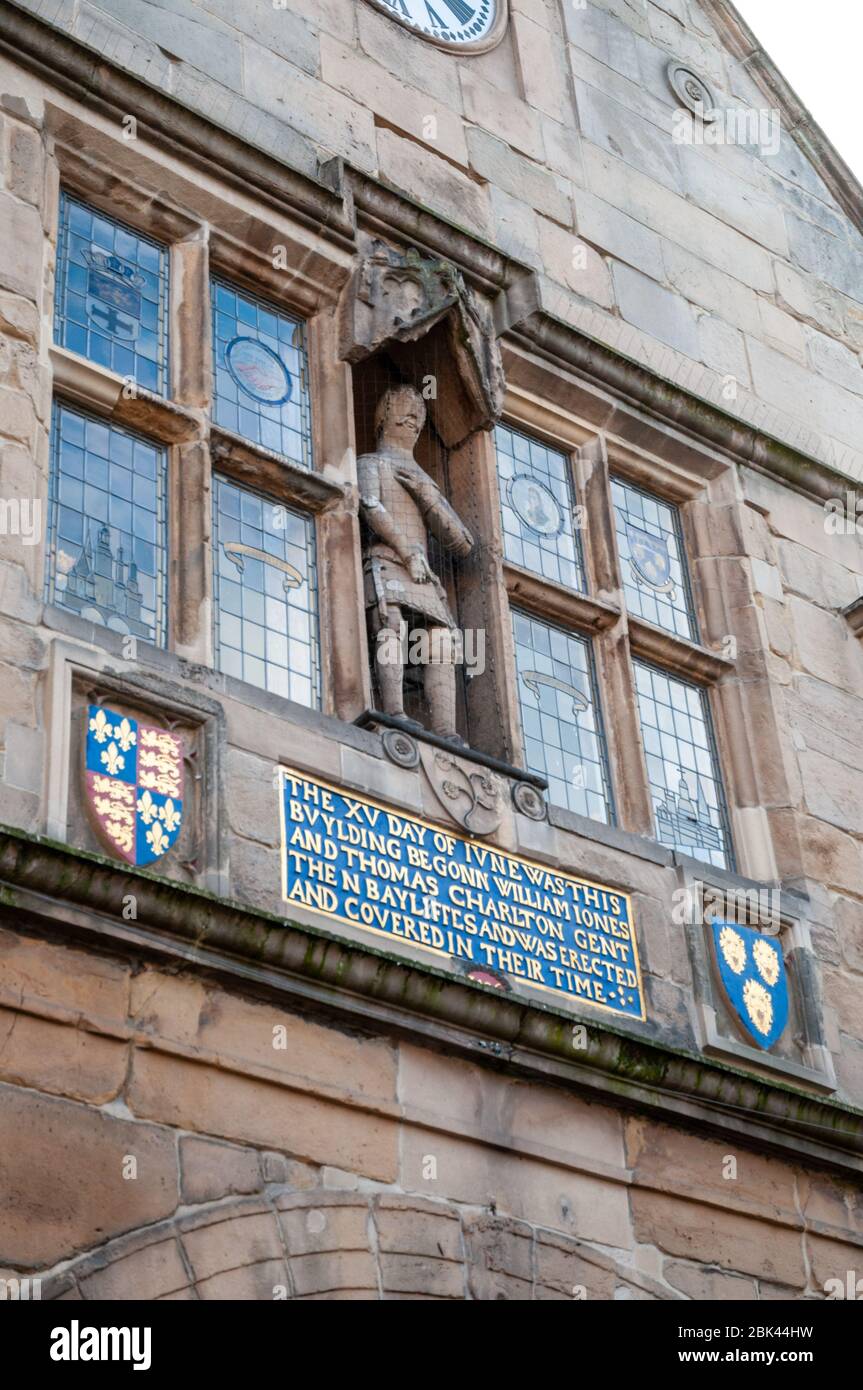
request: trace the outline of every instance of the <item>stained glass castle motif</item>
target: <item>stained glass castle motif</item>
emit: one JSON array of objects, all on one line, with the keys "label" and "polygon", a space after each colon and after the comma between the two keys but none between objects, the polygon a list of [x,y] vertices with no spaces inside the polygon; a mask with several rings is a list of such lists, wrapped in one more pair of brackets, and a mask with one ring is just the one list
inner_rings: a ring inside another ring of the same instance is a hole
[{"label": "stained glass castle motif", "polygon": [[137,567],[134,562],[126,563],[122,544],[115,558],[111,546],[110,529],[106,526],[100,526],[94,550],[89,530],[81,553],[66,577],[66,583],[61,602],[67,607],[92,621],[96,615],[107,627],[152,639],[152,628],[141,619],[142,593],[137,576]]},{"label": "stained glass castle motif", "polygon": [[702,788],[700,778],[695,777],[695,801],[693,801],[686,775],[681,771],[677,794],[666,789],[663,801],[656,803],[656,811],[658,838],[663,843],[677,846],[682,849],[687,848],[722,850],[723,846],[722,831],[711,823],[711,812]]}]

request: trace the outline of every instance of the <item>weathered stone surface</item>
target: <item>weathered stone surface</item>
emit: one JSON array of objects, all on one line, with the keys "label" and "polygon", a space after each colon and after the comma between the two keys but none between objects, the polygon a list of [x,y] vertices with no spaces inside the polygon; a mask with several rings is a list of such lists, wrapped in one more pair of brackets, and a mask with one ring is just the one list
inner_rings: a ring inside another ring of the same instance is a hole
[{"label": "weathered stone surface", "polygon": [[676,1260],[666,1260],[664,1266],[664,1276],[668,1283],[695,1301],[751,1301],[759,1298],[758,1288],[753,1280]]},{"label": "weathered stone surface", "polygon": [[695,318],[689,306],[678,297],[657,285],[647,277],[625,265],[615,265],[612,272],[620,313],[630,323],[691,357],[699,357],[698,335]]},{"label": "weathered stone surface", "polygon": [[43,244],[41,222],[37,209],[29,205],[17,202],[7,195],[0,197],[0,240],[6,249],[0,269],[0,287],[38,303],[41,288]]},{"label": "weathered stone surface", "polygon": [[374,1216],[379,1248],[383,1252],[400,1253],[458,1261],[462,1258],[462,1239],[460,1223],[453,1210],[442,1203],[429,1202],[418,1196],[383,1195],[376,1201]]},{"label": "weathered stone surface", "polygon": [[133,1251],[124,1257],[115,1255],[107,1267],[80,1279],[80,1287],[85,1299],[98,1301],[113,1300],[143,1301],[170,1297],[190,1288],[190,1281],[177,1240],[172,1238]]},{"label": "weathered stone surface", "polygon": [[572,224],[572,206],[569,198],[551,174],[539,169],[494,136],[475,127],[470,127],[466,133],[472,168],[487,181],[492,182],[513,196],[526,200],[538,211],[567,227]]},{"label": "weathered stone surface", "polygon": [[602,199],[581,188],[574,191],[574,202],[577,231],[581,237],[601,250],[609,252],[618,260],[659,281],[664,280],[662,244],[658,235]]},{"label": "weathered stone surface", "polygon": [[531,1298],[533,1282],[534,1231],[528,1225],[495,1217],[481,1217],[465,1220],[465,1238],[469,1255],[471,1297],[486,1301],[502,1299],[523,1301]]},{"label": "weathered stone surface", "polygon": [[128,1096],[129,1105],[135,1115],[234,1140],[247,1141],[286,1151],[311,1162],[343,1162],[359,1173],[383,1181],[392,1181],[396,1170],[396,1127],[394,1122],[246,1076],[221,1071],[153,1053],[137,1053]]},{"label": "weathered stone surface", "polygon": [[180,1142],[181,1189],[184,1202],[190,1204],[209,1202],[228,1195],[253,1193],[261,1184],[261,1175],[257,1152],[190,1136],[184,1136]]},{"label": "weathered stone surface", "polygon": [[[434,155],[415,143],[383,128],[377,132],[378,167],[381,178],[391,186],[401,189],[416,201],[441,213],[459,226],[487,236],[491,232],[490,209],[487,191],[451,165],[442,164]],[[506,190],[518,196],[517,180],[510,179]]]},{"label": "weathered stone surface", "polygon": [[431,98],[428,93],[411,87],[378,64],[327,34],[320,36],[321,74],[325,82],[385,118],[388,122],[445,155],[456,163],[466,167],[468,159],[462,121],[445,106]]},{"label": "weathered stone surface", "polygon": [[[50,1265],[115,1235],[159,1220],[175,1211],[179,1195],[175,1136],[163,1128],[125,1121],[85,1106],[0,1086],[0,1126],[4,1174],[0,1197],[0,1261],[23,1269]],[[137,1160],[137,1177],[124,1180],[124,1165],[129,1156]]]},{"label": "weathered stone surface", "polygon": [[3,930],[0,934],[0,990],[7,1003],[14,998],[23,1002],[31,999],[64,1005],[95,1021],[120,1021],[126,1018],[129,993],[129,967],[123,963],[101,956]]},{"label": "weathered stone surface", "polygon": [[112,1100],[121,1089],[125,1076],[128,1056],[127,1047],[122,1041],[0,1007],[0,1078],[6,1081],[85,1101],[98,1105]]},{"label": "weathered stone surface", "polygon": [[718,1207],[764,1217],[791,1226],[799,1224],[794,1172],[787,1165],[741,1149],[730,1142],[716,1142],[678,1132],[669,1127],[634,1117],[626,1121],[627,1161],[637,1185],[693,1199],[702,1198]]},{"label": "weathered stone surface", "polygon": [[284,1260],[284,1251],[276,1221],[273,1213],[250,1210],[249,1215],[232,1215],[223,1221],[209,1214],[202,1224],[183,1231],[182,1240],[185,1251],[196,1280],[206,1280],[216,1274],[265,1261]]},{"label": "weathered stone surface", "polygon": [[795,1288],[805,1288],[807,1278],[800,1232],[759,1221],[715,1207],[635,1189],[632,1193],[632,1210],[636,1239],[656,1245],[669,1254],[749,1275],[768,1278]]}]

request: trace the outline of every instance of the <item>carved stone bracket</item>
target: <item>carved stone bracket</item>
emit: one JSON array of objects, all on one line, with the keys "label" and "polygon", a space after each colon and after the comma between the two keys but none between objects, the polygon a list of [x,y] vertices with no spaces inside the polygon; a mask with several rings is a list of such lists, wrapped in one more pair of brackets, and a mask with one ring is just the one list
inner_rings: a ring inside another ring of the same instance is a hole
[{"label": "carved stone bracket", "polygon": [[379,239],[367,239],[361,259],[343,292],[340,308],[340,356],[351,364],[360,362],[385,347],[418,390],[429,375],[436,380],[436,394],[427,400],[438,433],[447,447],[454,448],[479,428],[490,429],[500,415],[503,403],[505,380],[491,309],[465,282],[461,273],[449,261],[423,256],[415,247],[400,252]]},{"label": "carved stone bracket", "polygon": [[504,806],[501,779],[486,769],[472,767],[439,749],[424,745],[420,749],[420,760],[428,782],[441,805],[454,820],[472,835],[488,836],[496,831],[501,822]]}]

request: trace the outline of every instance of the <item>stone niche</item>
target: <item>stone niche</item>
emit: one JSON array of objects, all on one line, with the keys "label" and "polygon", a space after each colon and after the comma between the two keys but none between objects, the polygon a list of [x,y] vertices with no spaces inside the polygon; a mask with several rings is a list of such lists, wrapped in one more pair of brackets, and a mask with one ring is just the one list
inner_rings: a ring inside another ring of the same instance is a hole
[{"label": "stone niche", "polygon": [[435,384],[434,394],[426,396],[430,420],[446,449],[455,449],[479,429],[490,429],[499,417],[503,403],[505,379],[490,306],[467,285],[461,273],[449,262],[424,256],[414,248],[400,251],[377,239],[363,238],[359,262],[344,291],[340,307],[340,356],[354,366],[384,351],[401,377],[423,391],[431,378]]},{"label": "stone niche", "polygon": [[[434,615],[435,604],[426,600],[432,588],[440,588],[442,607],[460,634],[477,627],[476,604],[486,526],[471,478],[472,441],[493,427],[503,406],[504,377],[490,305],[467,285],[461,273],[446,261],[428,257],[413,248],[399,250],[378,239],[364,237],[357,265],[344,291],[339,311],[339,352],[351,364],[360,487],[366,611],[368,620],[374,708],[398,714],[398,703],[377,660],[380,637],[377,614],[393,602],[401,603],[412,633],[420,604],[420,627],[447,621]],[[442,715],[433,677],[420,659],[403,661],[403,713],[408,720],[428,730],[474,744],[476,732],[466,674],[469,664],[463,659],[456,663],[454,722]],[[407,469],[417,463],[422,472],[399,493],[385,461],[378,467],[381,400],[398,387],[412,388],[421,398],[422,429],[408,450]],[[403,536],[407,550],[420,527],[433,582],[413,583],[407,565],[380,559],[387,542],[375,528],[375,514],[366,506],[370,473],[389,495],[388,509],[395,522],[395,546]],[[459,538],[460,524],[472,543]],[[423,474],[433,485],[426,490]]]}]

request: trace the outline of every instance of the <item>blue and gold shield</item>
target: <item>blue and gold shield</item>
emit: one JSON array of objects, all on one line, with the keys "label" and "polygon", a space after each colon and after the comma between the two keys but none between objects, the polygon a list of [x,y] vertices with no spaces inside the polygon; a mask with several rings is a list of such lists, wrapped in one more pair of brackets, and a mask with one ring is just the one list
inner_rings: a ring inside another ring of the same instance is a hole
[{"label": "blue and gold shield", "polygon": [[754,929],[718,919],[711,922],[717,967],[730,1006],[748,1034],[762,1049],[769,1050],[781,1036],[787,1024],[789,1003],[785,961],[778,940],[768,937]]},{"label": "blue and gold shield", "polygon": [[657,536],[627,521],[626,530],[630,552],[630,563],[638,579],[659,593],[671,593],[675,586],[670,573],[670,559],[667,540],[664,536]]},{"label": "blue and gold shield", "polygon": [[96,831],[106,848],[114,855],[135,866],[143,868],[160,860],[172,849],[181,832],[183,817],[184,768],[183,739],[173,732],[144,724],[103,706],[88,705],[86,717],[85,774],[85,798]]}]

